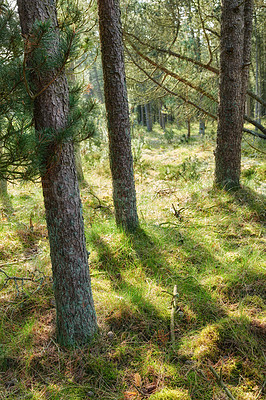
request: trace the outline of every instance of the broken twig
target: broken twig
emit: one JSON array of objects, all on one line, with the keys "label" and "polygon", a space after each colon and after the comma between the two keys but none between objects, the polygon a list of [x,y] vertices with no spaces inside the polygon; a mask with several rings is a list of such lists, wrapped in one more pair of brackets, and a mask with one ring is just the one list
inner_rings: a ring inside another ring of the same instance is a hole
[{"label": "broken twig", "polygon": [[177,285],[174,286],[172,302],[171,315],[170,325],[171,341],[173,345],[175,342],[175,335],[174,318],[177,306],[177,300],[178,294],[177,289]]},{"label": "broken twig", "polygon": [[214,375],[216,382],[224,391],[228,397],[228,398],[232,400],[236,400],[234,396],[231,393],[225,384],[222,379],[222,367],[220,370],[220,374],[218,375],[214,368],[210,365],[209,364],[209,368],[213,375]]}]

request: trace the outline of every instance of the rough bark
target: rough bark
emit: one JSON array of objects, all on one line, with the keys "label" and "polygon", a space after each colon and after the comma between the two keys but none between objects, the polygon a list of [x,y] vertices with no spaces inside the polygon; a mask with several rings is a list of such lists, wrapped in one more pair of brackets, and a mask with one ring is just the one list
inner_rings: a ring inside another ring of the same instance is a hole
[{"label": "rough bark", "polygon": [[244,118],[244,107],[248,81],[248,74],[250,58],[252,19],[252,0],[246,0],[242,2],[238,0],[223,0],[222,3],[220,57],[220,71],[219,100],[217,142],[215,154],[215,186],[222,187],[229,189],[240,186],[241,160],[241,147],[242,133]]},{"label": "rough bark", "polygon": [[107,112],[109,140],[110,162],[113,186],[113,196],[115,211],[116,223],[127,231],[134,231],[138,226],[138,218],[136,204],[136,197],[133,170],[133,159],[131,149],[130,127],[128,102],[125,75],[123,47],[119,2],[118,0],[98,0],[99,24],[103,67],[104,83],[105,103]]},{"label": "rough bark", "polygon": [[[44,172],[41,177],[49,238],[57,316],[57,331],[58,341],[61,345],[72,346],[77,346],[85,344],[93,337],[97,329],[96,317],[91,290],[87,255],[84,232],[81,203],[75,166],[73,142],[69,141],[57,144],[56,140],[50,145],[49,152],[43,161]],[[34,100],[34,118],[37,138],[41,141],[43,129],[52,129],[56,132],[66,127],[69,108],[68,101],[68,88],[65,75],[63,71],[46,90]],[[56,8],[54,0],[18,0],[18,7],[22,31],[23,35],[29,35],[33,24],[36,20],[45,21],[50,20],[54,40],[50,50],[51,54],[57,51],[59,46],[59,34],[57,26]],[[50,83],[58,71],[54,70],[41,74],[32,73],[32,80],[38,93],[49,81]]]}]

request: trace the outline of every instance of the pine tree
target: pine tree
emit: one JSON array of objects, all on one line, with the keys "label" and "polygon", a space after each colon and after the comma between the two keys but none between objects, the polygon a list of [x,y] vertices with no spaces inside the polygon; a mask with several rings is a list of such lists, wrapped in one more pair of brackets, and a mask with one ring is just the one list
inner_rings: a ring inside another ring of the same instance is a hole
[{"label": "pine tree", "polygon": [[[86,344],[94,335],[97,330],[96,316],[92,296],[81,206],[77,177],[75,168],[73,140],[64,133],[68,124],[69,108],[69,95],[68,86],[64,70],[64,64],[70,50],[69,44],[66,51],[61,51],[64,44],[64,37],[60,37],[56,12],[55,0],[18,0],[18,7],[21,27],[25,42],[24,63],[24,81],[29,95],[32,99],[34,104],[34,122],[37,140],[40,147],[41,163],[41,177],[48,230],[52,265],[57,317],[57,331],[58,341],[61,345],[74,346]],[[70,32],[70,43],[74,34]]]},{"label": "pine tree", "polygon": [[240,186],[241,158],[241,143],[244,118],[244,112],[251,52],[252,15],[253,7],[253,0],[246,0],[239,3],[239,1],[223,0],[222,7],[220,61],[220,94],[219,113],[217,136],[217,146],[215,152],[215,185],[229,189]]},{"label": "pine tree", "polygon": [[139,226],[136,204],[136,197],[133,170],[133,159],[131,149],[130,127],[128,102],[125,75],[122,34],[121,28],[119,0],[98,0],[99,25],[101,46],[104,81],[105,104],[107,112],[111,171],[113,186],[113,196],[115,211],[116,223],[127,231],[134,231]]}]

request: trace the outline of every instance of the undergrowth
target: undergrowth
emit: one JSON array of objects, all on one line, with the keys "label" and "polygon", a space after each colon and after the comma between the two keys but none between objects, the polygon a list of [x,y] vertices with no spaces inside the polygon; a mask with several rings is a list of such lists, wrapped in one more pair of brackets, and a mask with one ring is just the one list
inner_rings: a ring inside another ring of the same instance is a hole
[{"label": "undergrowth", "polygon": [[[40,185],[8,185],[9,199],[8,207],[3,202],[1,217],[0,267],[2,283],[1,292],[0,367],[0,399],[88,399],[111,400],[129,399],[174,400],[211,400],[226,399],[226,395],[216,382],[209,367],[213,366],[235,398],[239,400],[261,400],[265,392],[265,340],[266,336],[265,305],[266,282],[265,277],[265,165],[260,154],[256,154],[244,144],[242,188],[236,192],[213,191],[212,187],[213,171],[213,139],[195,137],[188,143],[176,140],[176,146],[163,138],[163,133],[157,132],[155,147],[151,138],[136,144],[136,184],[141,228],[135,235],[127,235],[117,228],[114,221],[109,167],[105,149],[101,152],[96,146],[83,150],[86,183],[81,190],[94,298],[98,317],[99,333],[94,342],[86,348],[72,351],[59,348],[55,340],[55,310],[47,234]],[[173,285],[177,285],[178,294],[174,325],[175,343],[171,342],[170,329]],[[24,281],[5,281],[5,274],[29,279]]]}]

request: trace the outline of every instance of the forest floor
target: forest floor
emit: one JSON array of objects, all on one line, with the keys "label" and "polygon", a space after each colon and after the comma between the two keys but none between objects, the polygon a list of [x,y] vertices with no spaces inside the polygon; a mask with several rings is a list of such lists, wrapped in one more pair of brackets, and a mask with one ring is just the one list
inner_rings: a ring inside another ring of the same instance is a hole
[{"label": "forest floor", "polygon": [[[55,339],[55,317],[49,249],[40,184],[8,185],[9,198],[2,198],[0,240],[0,276],[2,284],[0,294],[0,399],[57,399],[137,400],[226,400],[230,394],[236,400],[263,400],[265,393],[266,335],[266,276],[265,249],[266,195],[265,181],[266,169],[265,156],[243,143],[243,157],[242,190],[228,192],[212,190],[215,143],[208,131],[206,137],[193,136],[188,144],[182,135],[171,132],[170,138],[157,128],[148,139],[141,131],[133,140],[133,150],[135,161],[135,175],[141,230],[134,235],[127,235],[116,227],[113,214],[111,180],[106,145],[97,146],[93,144],[82,150],[86,183],[81,190],[88,250],[90,251],[90,267],[94,299],[98,317],[99,335],[88,348],[71,350],[59,348]],[[171,335],[171,312],[174,317],[174,328]],[[262,144],[248,139],[254,146],[262,148]],[[173,290],[176,285],[177,294],[173,302]],[[216,379],[213,370],[219,375]]]}]

